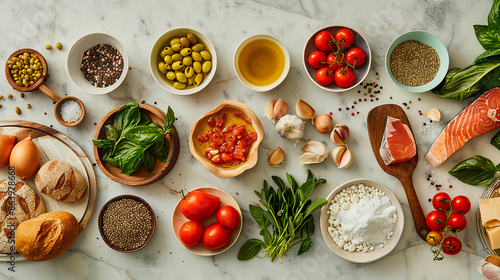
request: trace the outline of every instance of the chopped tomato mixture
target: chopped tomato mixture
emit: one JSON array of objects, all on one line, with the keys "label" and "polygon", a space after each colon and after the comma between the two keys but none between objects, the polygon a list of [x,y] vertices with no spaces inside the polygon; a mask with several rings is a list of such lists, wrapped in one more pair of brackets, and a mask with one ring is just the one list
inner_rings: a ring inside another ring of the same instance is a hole
[{"label": "chopped tomato mixture", "polygon": [[[230,124],[226,124],[227,114],[223,113],[216,118],[212,117],[207,121],[209,129],[197,137],[198,142],[203,142],[210,141],[210,146],[205,151],[205,156],[213,162],[217,164],[231,166],[237,165],[246,160],[252,145],[257,139],[257,134],[251,131],[247,132],[244,125]],[[251,119],[235,111],[234,116],[242,119],[251,124]]]}]

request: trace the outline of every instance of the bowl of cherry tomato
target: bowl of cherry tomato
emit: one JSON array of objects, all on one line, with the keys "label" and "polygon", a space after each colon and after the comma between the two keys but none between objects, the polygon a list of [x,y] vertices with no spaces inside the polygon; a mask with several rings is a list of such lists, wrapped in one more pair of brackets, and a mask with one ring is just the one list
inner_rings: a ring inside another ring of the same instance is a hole
[{"label": "bowl of cherry tomato", "polygon": [[366,39],[358,32],[350,28],[343,26],[329,26],[320,29],[313,33],[306,43],[304,49],[303,64],[310,79],[319,87],[327,91],[334,92],[341,92],[349,90],[355,87],[365,79],[370,69],[371,63],[371,53],[369,45]]},{"label": "bowl of cherry tomato", "polygon": [[237,240],[241,232],[242,226],[242,216],[240,207],[234,198],[226,192],[220,189],[212,187],[201,187],[192,190],[186,194],[181,193],[181,197],[174,210],[172,217],[172,225],[174,233],[179,243],[192,253],[203,256],[212,256],[223,252],[229,249]]}]

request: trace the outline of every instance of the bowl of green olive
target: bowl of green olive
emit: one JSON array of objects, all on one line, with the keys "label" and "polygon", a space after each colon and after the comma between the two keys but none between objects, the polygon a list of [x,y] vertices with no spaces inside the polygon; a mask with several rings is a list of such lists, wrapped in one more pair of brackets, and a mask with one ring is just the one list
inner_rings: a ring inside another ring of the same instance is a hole
[{"label": "bowl of green olive", "polygon": [[208,38],[198,31],[190,28],[177,28],[168,31],[159,37],[156,41],[151,50],[150,59],[150,66],[153,77],[160,86],[169,92],[180,95],[189,95],[200,91],[208,85],[215,75],[217,64],[217,58],[215,48]]}]

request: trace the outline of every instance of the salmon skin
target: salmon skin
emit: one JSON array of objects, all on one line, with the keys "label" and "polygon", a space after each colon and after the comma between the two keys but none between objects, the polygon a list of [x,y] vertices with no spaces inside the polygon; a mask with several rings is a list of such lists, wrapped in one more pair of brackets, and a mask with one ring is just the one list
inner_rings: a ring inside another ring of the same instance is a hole
[{"label": "salmon skin", "polygon": [[424,158],[434,167],[438,167],[456,151],[462,147],[470,139],[474,137],[493,130],[500,127],[500,88],[493,88],[483,94],[469,105],[450,122],[439,135]]},{"label": "salmon skin", "polygon": [[408,161],[416,155],[416,146],[414,138],[410,128],[399,119],[389,116],[387,118],[386,126],[381,145],[379,150],[381,157],[386,165]]}]

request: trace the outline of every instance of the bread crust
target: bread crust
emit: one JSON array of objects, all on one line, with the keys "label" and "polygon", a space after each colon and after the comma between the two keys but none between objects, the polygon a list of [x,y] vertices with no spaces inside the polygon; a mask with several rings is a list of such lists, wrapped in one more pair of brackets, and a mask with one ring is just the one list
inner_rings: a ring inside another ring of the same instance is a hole
[{"label": "bread crust", "polygon": [[66,201],[70,202],[80,200],[84,195],[87,188],[87,183],[79,171],[66,162],[55,160],[47,162],[41,167],[36,176],[35,182],[38,189],[41,193],[59,201]]}]

